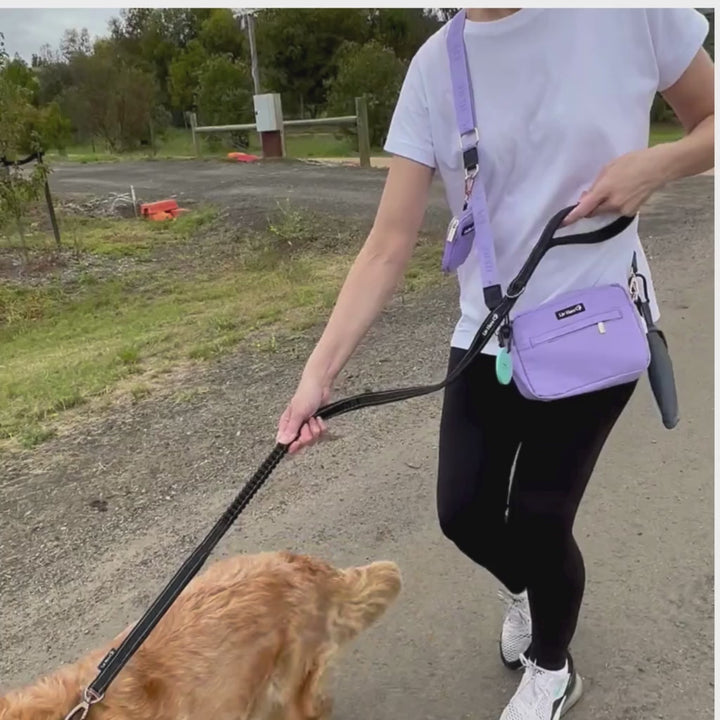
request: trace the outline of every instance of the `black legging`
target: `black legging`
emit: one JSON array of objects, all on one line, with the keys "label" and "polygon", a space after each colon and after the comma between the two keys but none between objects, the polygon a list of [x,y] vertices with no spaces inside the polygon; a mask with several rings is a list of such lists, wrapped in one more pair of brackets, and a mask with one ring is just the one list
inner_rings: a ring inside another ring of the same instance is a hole
[{"label": "black legging", "polygon": [[[445,392],[440,431],[437,499],[440,528],[467,556],[490,571],[513,594],[528,590],[533,626],[531,657],[542,667],[554,670],[563,666],[576,626],[586,580],[583,559],[572,532],[576,512],[602,447],[635,388],[636,383],[551,402],[525,400],[513,384],[502,386],[495,377],[494,357],[481,355]],[[452,370],[465,351],[451,348],[449,366]]]}]

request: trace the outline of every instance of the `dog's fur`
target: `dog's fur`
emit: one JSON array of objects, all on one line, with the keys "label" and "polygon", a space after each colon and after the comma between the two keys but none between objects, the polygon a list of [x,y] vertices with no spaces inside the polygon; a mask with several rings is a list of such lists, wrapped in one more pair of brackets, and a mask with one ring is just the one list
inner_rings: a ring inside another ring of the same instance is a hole
[{"label": "dog's fur", "polygon": [[[190,583],[110,687],[103,701],[91,709],[87,720],[323,720],[330,715],[331,703],[322,684],[327,668],[336,651],[379,618],[400,593],[401,579],[397,566],[389,561],[340,570],[314,558],[286,553],[264,553],[229,558],[216,563]],[[129,627],[111,644],[23,689],[15,690],[0,699],[0,720],[62,720],[79,701],[81,690],[94,678],[99,660],[128,633]]]}]

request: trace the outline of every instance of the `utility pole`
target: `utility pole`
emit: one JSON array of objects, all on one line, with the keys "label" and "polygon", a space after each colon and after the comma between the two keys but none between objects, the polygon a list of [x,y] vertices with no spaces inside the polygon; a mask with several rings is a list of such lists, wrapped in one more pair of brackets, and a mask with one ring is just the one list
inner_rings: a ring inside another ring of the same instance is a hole
[{"label": "utility pole", "polygon": [[247,29],[251,58],[251,73],[253,82],[255,96],[260,94],[260,87],[258,66],[257,53],[255,39],[255,35],[254,16],[255,10],[250,8],[243,8],[241,15],[241,23],[244,29]]},{"label": "utility pole", "polygon": [[255,125],[259,136],[264,158],[284,158],[284,139],[282,113],[279,93],[262,93],[260,84],[255,32],[255,17],[256,9],[250,8],[244,8],[238,11],[241,28],[247,31],[251,58],[251,73],[253,81],[254,93],[253,102],[256,120]]}]

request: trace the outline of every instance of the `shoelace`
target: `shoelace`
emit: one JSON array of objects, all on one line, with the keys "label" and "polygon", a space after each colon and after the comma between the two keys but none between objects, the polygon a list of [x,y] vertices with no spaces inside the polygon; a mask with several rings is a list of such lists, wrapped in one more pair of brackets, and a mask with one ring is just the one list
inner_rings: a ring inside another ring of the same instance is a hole
[{"label": "shoelace", "polygon": [[521,655],[520,659],[521,663],[524,668],[524,672],[517,693],[519,697],[526,686],[531,685],[533,699],[544,700],[551,704],[555,698],[547,681],[551,672],[540,667],[534,662]]}]

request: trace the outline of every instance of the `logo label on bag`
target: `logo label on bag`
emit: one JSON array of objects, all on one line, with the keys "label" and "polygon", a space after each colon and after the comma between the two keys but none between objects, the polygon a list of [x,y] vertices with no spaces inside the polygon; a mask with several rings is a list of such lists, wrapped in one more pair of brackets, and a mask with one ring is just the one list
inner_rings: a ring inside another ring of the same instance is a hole
[{"label": "logo label on bag", "polygon": [[585,311],[585,306],[581,303],[577,303],[577,304],[564,308],[560,310],[555,313],[557,319],[560,320],[570,317]]}]

